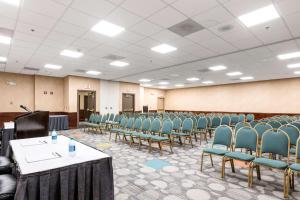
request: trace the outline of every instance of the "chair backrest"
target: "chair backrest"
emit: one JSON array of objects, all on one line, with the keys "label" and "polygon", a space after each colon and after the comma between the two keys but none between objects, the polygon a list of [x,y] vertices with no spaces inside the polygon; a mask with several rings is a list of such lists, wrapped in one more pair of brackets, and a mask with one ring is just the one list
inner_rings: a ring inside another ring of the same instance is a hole
[{"label": "chair backrest", "polygon": [[193,128],[196,128],[197,122],[197,118],[194,116],[191,117],[191,118],[193,121]]},{"label": "chair backrest", "polygon": [[141,130],[142,128],[142,118],[141,117],[136,119],[135,120],[134,125],[133,129],[134,127],[134,130]]},{"label": "chair backrest", "polygon": [[251,127],[251,125],[247,122],[238,122],[235,126],[235,133],[237,133],[237,132],[240,128],[247,127]]},{"label": "chair backrest", "polygon": [[253,129],[259,122],[254,120],[250,122],[249,123]]},{"label": "chair backrest", "polygon": [[235,114],[233,115],[231,115],[230,119],[231,117],[231,125],[233,125],[233,126],[237,124],[239,121],[239,116]]},{"label": "chair backrest", "polygon": [[101,121],[101,123],[105,123],[107,121],[108,117],[107,113],[106,115],[103,115]]},{"label": "chair backrest", "polygon": [[291,122],[293,123],[289,123],[295,126],[300,130],[300,122]]},{"label": "chair backrest", "polygon": [[282,125],[281,128],[280,126],[278,130],[281,130],[287,133],[290,139],[290,144],[292,145],[296,145],[297,141],[297,140],[299,137],[299,130],[296,126],[289,124],[284,124],[286,125]]},{"label": "chair backrest", "polygon": [[161,122],[159,118],[156,118],[152,121],[150,131],[154,133],[156,133],[160,131],[161,126]]},{"label": "chair backrest", "polygon": [[281,125],[281,123],[275,120],[269,120],[271,121],[267,121],[269,122],[267,123],[271,125],[273,129],[278,129]]},{"label": "chair backrest", "polygon": [[173,130],[179,130],[181,127],[181,123],[182,123],[180,118],[179,117],[175,117],[173,120]]},{"label": "chair backrest", "polygon": [[228,125],[229,127],[230,123],[230,116],[228,115],[226,115],[222,117],[221,121],[221,125]]},{"label": "chair backrest", "polygon": [[216,116],[212,118],[211,125],[212,128],[218,128],[216,127],[220,126],[221,122],[221,118]]},{"label": "chair backrest", "polygon": [[239,122],[244,122],[246,117],[245,118],[245,114],[239,114],[238,118],[239,116]]},{"label": "chair backrest", "polygon": [[120,115],[116,114],[113,121],[115,122],[119,122],[120,120]]},{"label": "chair backrest", "polygon": [[272,127],[272,126],[264,122],[259,122],[259,123],[254,126],[256,127],[254,127],[258,134],[259,138],[260,139],[265,131],[274,129]]},{"label": "chair backrest", "polygon": [[90,116],[88,121],[92,123],[94,120],[95,116],[96,115],[92,113]]},{"label": "chair backrest", "polygon": [[135,119],[136,118],[133,117],[129,118],[126,126],[127,129],[132,129],[134,124]]},{"label": "chair backrest", "polygon": [[208,124],[207,119],[206,117],[199,117],[197,124],[197,129],[207,129]]},{"label": "chair backrest", "polygon": [[211,118],[208,116],[206,116],[207,122],[207,126],[210,127],[211,127]]},{"label": "chair backrest", "polygon": [[142,131],[145,132],[150,130],[151,124],[151,119],[149,118],[147,118],[143,120],[142,127]]},{"label": "chair backrest", "polygon": [[247,114],[246,116],[246,120],[247,122],[251,122],[254,121],[255,116],[253,115],[255,114]]},{"label": "chair backrest", "polygon": [[171,134],[171,133],[173,129],[173,124],[172,120],[164,120],[163,124],[162,125],[161,134]]},{"label": "chair backrest", "polygon": [[282,125],[288,124],[288,121],[285,119],[279,119],[278,122]]},{"label": "chair backrest", "polygon": [[101,115],[95,115],[95,119],[94,122],[98,124],[101,123],[102,117]]},{"label": "chair backrest", "polygon": [[237,131],[235,139],[236,139],[235,144],[235,148],[242,148],[249,149],[253,151],[257,152],[258,139],[258,135],[257,131],[253,128],[249,127],[242,127]]},{"label": "chair backrest", "polygon": [[232,130],[229,126],[225,125],[221,125],[217,127],[215,131],[215,135],[213,143],[213,145],[223,145],[227,147],[230,147],[232,142]]},{"label": "chair backrest", "polygon": [[120,122],[120,127],[121,127],[125,128],[127,123],[127,119],[124,115],[124,118],[123,116]]},{"label": "chair backrest", "polygon": [[296,144],[296,162],[299,163],[300,161],[300,137],[299,137]]},{"label": "chair backrest", "polygon": [[186,118],[183,122],[182,127],[182,131],[187,132],[189,132],[193,130],[193,120],[190,118]]},{"label": "chair backrest", "polygon": [[290,144],[289,138],[288,134],[281,130],[280,129],[277,133],[273,130],[267,130],[267,131],[263,133],[262,137],[261,146],[261,150],[260,155],[261,157],[262,153],[271,153],[275,155],[277,154],[288,158],[289,161],[289,156]]},{"label": "chair backrest", "polygon": [[111,121],[113,121],[115,116],[114,113],[111,113],[108,120]]}]

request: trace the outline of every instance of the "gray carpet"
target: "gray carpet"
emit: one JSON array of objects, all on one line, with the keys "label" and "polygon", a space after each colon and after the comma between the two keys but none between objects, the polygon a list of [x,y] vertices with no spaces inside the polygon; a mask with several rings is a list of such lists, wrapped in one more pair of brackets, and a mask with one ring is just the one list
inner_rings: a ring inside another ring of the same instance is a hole
[{"label": "gray carpet", "polygon": [[[240,200],[248,200],[252,199],[265,200],[283,199],[283,190],[282,186],[283,178],[283,174],[264,168],[261,170],[262,180],[258,182],[254,171],[254,179],[253,188],[247,188],[247,178],[248,170],[243,163],[235,163],[236,173],[232,173],[229,163],[226,167],[226,177],[222,180],[220,177],[221,163],[220,158],[214,157],[214,167],[211,166],[209,158],[205,157],[203,174],[200,171],[200,157],[202,148],[210,145],[196,143],[194,149],[189,145],[181,146],[176,144],[173,149],[174,153],[170,154],[168,146],[164,146],[164,155],[160,156],[156,145],[152,153],[148,153],[148,149],[146,143],[139,151],[137,145],[130,147],[128,144],[120,142],[115,143],[114,140],[109,141],[109,134],[103,135],[99,134],[85,133],[81,130],[75,129],[75,130],[63,131],[59,132],[69,137],[73,137],[77,140],[91,146],[98,148],[113,157],[115,193],[115,200],[122,200],[128,199],[137,200],[153,200],[157,199],[164,200],[182,200],[186,199],[195,200],[227,200],[231,199]],[[300,177],[295,177],[295,191],[290,192],[290,199],[295,199],[300,200]]]}]

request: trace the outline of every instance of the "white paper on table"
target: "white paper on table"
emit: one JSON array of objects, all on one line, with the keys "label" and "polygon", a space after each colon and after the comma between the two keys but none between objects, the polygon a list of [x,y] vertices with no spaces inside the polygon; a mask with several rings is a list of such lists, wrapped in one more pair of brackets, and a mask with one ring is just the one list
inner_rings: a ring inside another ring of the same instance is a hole
[{"label": "white paper on table", "polygon": [[58,153],[54,152],[50,152],[50,151],[48,152],[43,152],[37,153],[33,152],[26,154],[26,157],[25,158],[28,163],[37,162],[47,160],[59,158],[61,157]]},{"label": "white paper on table", "polygon": [[4,129],[14,129],[14,122],[4,122]]},{"label": "white paper on table", "polygon": [[49,142],[45,140],[39,140],[41,139],[37,140],[27,140],[22,142],[21,145],[21,146],[25,147],[28,146],[43,145],[47,144]]}]

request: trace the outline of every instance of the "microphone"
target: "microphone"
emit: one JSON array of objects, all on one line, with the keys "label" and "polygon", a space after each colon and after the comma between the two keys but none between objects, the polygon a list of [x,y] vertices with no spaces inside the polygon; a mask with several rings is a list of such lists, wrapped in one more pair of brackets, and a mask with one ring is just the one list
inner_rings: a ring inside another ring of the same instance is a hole
[{"label": "microphone", "polygon": [[21,108],[27,111],[28,112],[32,112],[32,111],[23,105],[20,105],[20,109]]}]

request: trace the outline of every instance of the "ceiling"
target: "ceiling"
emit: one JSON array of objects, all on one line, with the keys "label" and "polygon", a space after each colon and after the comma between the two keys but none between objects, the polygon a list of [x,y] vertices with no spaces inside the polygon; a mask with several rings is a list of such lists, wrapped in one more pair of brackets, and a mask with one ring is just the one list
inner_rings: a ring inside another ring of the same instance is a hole
[{"label": "ceiling", "polygon": [[[184,84],[184,87],[203,86],[203,81],[213,81],[213,85],[241,82],[246,82],[238,78],[242,76],[252,76],[254,81],[296,77],[293,70],[285,66],[291,63],[300,62],[300,58],[291,60],[278,60],[276,55],[300,50],[300,0],[172,0],[25,0],[21,1],[19,6],[10,5],[0,1],[0,36],[2,31],[12,33],[12,41],[10,45],[0,44],[0,56],[8,58],[6,64],[0,64],[0,71],[63,77],[67,75],[76,75],[118,81],[122,81],[138,83],[141,78],[150,79],[153,87],[159,87],[158,81],[170,82],[165,88],[174,88],[176,84]],[[243,14],[273,4],[280,16],[279,18],[248,28],[237,18]],[[114,37],[107,37],[91,31],[92,27],[97,24],[101,19],[125,28],[125,31]],[[168,28],[190,18],[200,24],[203,29],[183,37],[169,30]],[[103,58],[111,54],[124,57],[122,60],[131,64],[122,68],[109,65],[112,60]],[[150,49],[162,43],[166,43],[177,48],[176,51],[166,54],[160,54]],[[72,58],[61,56],[60,52],[65,49],[79,51],[85,54],[79,58]],[[62,70],[51,70],[43,67],[48,63],[62,65]],[[222,71],[210,71],[206,68],[216,65],[224,65],[228,68]],[[225,74],[233,71],[241,71],[243,75],[234,77],[230,77]],[[87,70],[101,71],[100,75],[86,75]],[[190,77],[198,77],[199,81],[192,82],[185,80]],[[37,70],[28,70],[23,67],[35,68]]]}]

